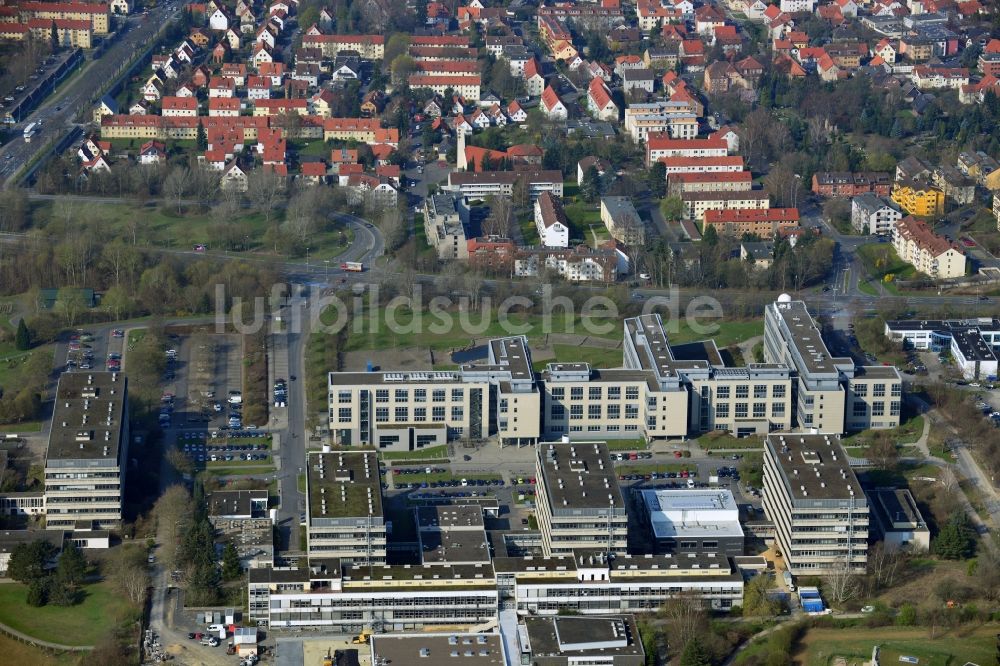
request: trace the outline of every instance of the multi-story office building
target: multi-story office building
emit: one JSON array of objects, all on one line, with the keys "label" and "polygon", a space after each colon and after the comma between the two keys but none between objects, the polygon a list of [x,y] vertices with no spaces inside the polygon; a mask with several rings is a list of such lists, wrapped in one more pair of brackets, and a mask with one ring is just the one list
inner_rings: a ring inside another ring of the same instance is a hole
[{"label": "multi-story office building", "polygon": [[[624,365],[626,369],[644,371],[642,398],[638,406],[643,410],[643,433],[648,437],[680,437],[693,433],[721,430],[740,436],[789,429],[791,425],[791,381],[788,367],[779,363],[751,364],[744,368],[726,368],[712,341],[671,349],[663,321],[657,313],[625,320]],[[676,415],[687,413],[686,423]]]},{"label": "multi-story office building", "polygon": [[610,553],[625,552],[627,548],[627,526],[626,507],[608,451],[606,443],[550,443],[538,446],[536,453],[537,505],[536,515],[542,536],[542,548],[545,555],[572,554],[577,551]]},{"label": "multi-story office building", "polygon": [[538,561],[525,561],[535,566],[534,574],[515,578],[513,605],[519,615],[552,615],[574,613],[582,615],[596,615],[627,612],[643,613],[654,612],[668,599],[683,595],[700,600],[708,608],[725,610],[742,603],[744,579],[728,558],[720,555],[691,553],[676,556],[660,555],[616,556],[611,560],[590,556],[568,558],[570,566],[567,570],[539,570]]},{"label": "multi-story office building", "polygon": [[386,527],[383,513],[380,472],[376,453],[372,451],[309,452],[307,462],[307,531],[308,553],[310,557],[337,558],[346,563],[384,563],[386,558]]},{"label": "multi-story office building", "polygon": [[121,527],[124,484],[128,458],[129,433],[127,380],[124,374],[111,372],[75,372],[63,374],[59,379],[45,462],[45,500],[47,529],[72,530],[78,521],[86,521],[101,530],[115,530]]},{"label": "multi-story office building", "polygon": [[895,368],[886,366],[856,367],[852,359],[845,357],[834,357],[825,345],[820,331],[802,301],[793,301],[785,295],[765,309],[764,355],[767,362],[780,364],[793,370],[793,425],[823,433],[841,433],[848,430],[880,429],[897,427],[900,422],[901,392],[901,377]]},{"label": "multi-story office building", "polygon": [[498,609],[496,579],[491,564],[461,565],[352,565],[310,560],[310,569],[253,569],[249,571],[249,615],[252,622],[273,627],[324,627],[336,632],[351,633],[373,628],[383,631],[404,631],[445,626],[451,629],[457,626],[471,627],[496,620]]},{"label": "multi-story office building", "polygon": [[863,574],[866,570],[869,524],[869,506],[863,491],[852,469],[838,435],[771,434],[765,439],[763,504],[767,518],[774,523],[776,543],[790,572],[796,575],[820,575],[846,571]]},{"label": "multi-story office building", "polygon": [[426,197],[424,204],[424,229],[427,240],[437,251],[440,259],[468,259],[468,242],[464,225],[468,218],[468,212],[462,199],[458,199],[448,194],[439,193]]},{"label": "multi-story office building", "polygon": [[346,446],[371,446],[390,451],[411,451],[446,443],[450,439],[482,439],[496,434],[503,443],[534,443],[540,436],[540,395],[536,383],[526,338],[519,336],[489,341],[487,363],[462,365],[458,371],[439,372],[363,372],[329,374],[329,422],[335,443]]}]

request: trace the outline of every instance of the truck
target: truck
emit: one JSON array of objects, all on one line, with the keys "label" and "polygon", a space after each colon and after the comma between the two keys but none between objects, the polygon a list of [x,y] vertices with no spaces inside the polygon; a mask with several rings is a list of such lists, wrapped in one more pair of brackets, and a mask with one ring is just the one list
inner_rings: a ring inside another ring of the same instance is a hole
[{"label": "truck", "polygon": [[340,268],[345,271],[354,272],[361,272],[364,270],[364,266],[362,262],[355,262],[349,261],[341,263]]},{"label": "truck", "polygon": [[25,127],[23,131],[23,138],[26,143],[30,143],[32,137],[36,132],[37,127],[37,123],[32,122]]}]

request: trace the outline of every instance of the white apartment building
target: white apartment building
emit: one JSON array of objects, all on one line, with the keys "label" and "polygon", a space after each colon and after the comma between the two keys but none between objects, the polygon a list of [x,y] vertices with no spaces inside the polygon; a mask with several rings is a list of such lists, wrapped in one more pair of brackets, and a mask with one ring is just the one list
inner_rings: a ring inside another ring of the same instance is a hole
[{"label": "white apartment building", "polygon": [[856,367],[852,359],[832,356],[825,344],[820,331],[802,301],[793,301],[785,294],[765,309],[764,355],[766,362],[780,364],[793,370],[793,426],[823,433],[838,434],[848,431],[895,428],[900,424],[901,396],[901,378],[897,369],[889,366]]},{"label": "white apartment building", "polygon": [[307,552],[310,557],[336,558],[345,563],[384,563],[386,559],[386,527],[383,515],[380,472],[376,453],[372,451],[309,452],[307,459]]},{"label": "white apartment building", "polygon": [[548,192],[543,192],[536,200],[534,206],[534,219],[541,244],[547,247],[567,248],[569,244],[569,223],[561,199]]},{"label": "white apartment building", "polygon": [[483,199],[489,196],[512,196],[515,184],[522,179],[526,182],[530,197],[533,201],[543,192],[549,192],[558,196],[563,196],[563,179],[561,171],[508,171],[462,172],[457,171],[449,173],[447,189],[469,199]]},{"label": "white apartment building", "polygon": [[696,115],[690,111],[688,105],[683,102],[660,101],[651,103],[631,104],[624,109],[624,128],[636,143],[645,142],[649,134],[662,134],[674,139],[694,139],[698,133],[698,120]]},{"label": "white apartment building", "polygon": [[87,521],[99,530],[115,530],[121,527],[124,487],[128,457],[129,436],[127,379],[124,374],[113,372],[82,372],[62,373],[58,384],[44,467],[46,529],[73,530],[78,521]]},{"label": "white apartment building", "polygon": [[881,197],[873,193],[864,193],[852,199],[851,226],[859,233],[890,237],[896,224],[902,217],[902,213],[896,205],[888,197]]},{"label": "white apartment building", "polygon": [[851,467],[838,435],[788,434],[770,434],[765,441],[764,466],[764,506],[766,517],[774,523],[776,543],[792,575],[821,575],[845,571],[861,574],[866,572],[869,524],[869,506],[865,495]]}]

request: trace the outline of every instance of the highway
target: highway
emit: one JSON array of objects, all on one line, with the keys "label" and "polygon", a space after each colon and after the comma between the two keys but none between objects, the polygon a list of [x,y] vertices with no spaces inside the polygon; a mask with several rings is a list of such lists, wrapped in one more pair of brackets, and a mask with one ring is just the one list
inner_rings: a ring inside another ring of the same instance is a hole
[{"label": "highway", "polygon": [[40,128],[29,144],[17,133],[0,151],[0,178],[6,187],[14,184],[8,180],[26,165],[54,139],[81,125],[77,120],[77,114],[82,111],[85,123],[89,122],[92,109],[91,98],[104,84],[118,76],[123,64],[137,52],[151,45],[155,35],[185,4],[177,0],[173,0],[149,11],[148,15],[135,14],[127,18],[127,31],[114,37],[114,42],[97,60],[85,62],[83,71],[75,73],[70,81],[48,98],[25,121],[13,127],[16,133],[31,122],[42,123]]}]

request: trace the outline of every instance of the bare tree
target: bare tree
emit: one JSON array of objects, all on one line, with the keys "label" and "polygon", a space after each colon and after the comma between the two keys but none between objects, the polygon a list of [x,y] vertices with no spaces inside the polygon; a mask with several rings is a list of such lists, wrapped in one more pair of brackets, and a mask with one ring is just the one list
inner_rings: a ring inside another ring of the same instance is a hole
[{"label": "bare tree", "polygon": [[685,645],[693,638],[701,633],[707,625],[707,619],[702,601],[693,594],[689,593],[682,593],[676,597],[667,600],[659,609],[658,615],[664,619],[669,627],[673,643],[677,645]]},{"label": "bare tree", "polygon": [[485,235],[493,235],[505,237],[510,237],[513,229],[513,202],[511,198],[506,196],[501,195],[499,196],[490,196],[487,201],[490,210],[490,214],[483,224],[483,231]]},{"label": "bare tree", "polygon": [[746,157],[748,166],[755,164],[766,155],[768,135],[771,125],[775,120],[771,113],[762,108],[758,108],[748,114],[737,131],[740,136],[741,151]]},{"label": "bare tree", "polygon": [[145,600],[150,581],[144,552],[138,546],[120,548],[112,568],[112,578],[117,589],[135,605],[142,605]]},{"label": "bare tree", "polygon": [[270,224],[272,214],[282,199],[284,192],[284,185],[280,177],[272,171],[265,171],[261,169],[254,169],[248,175],[248,195],[253,206],[265,216],[265,223]]},{"label": "bare tree", "polygon": [[850,569],[847,560],[837,565],[831,573],[824,577],[824,590],[833,603],[840,605],[855,597],[859,593],[858,575]]},{"label": "bare tree", "polygon": [[180,535],[191,518],[193,511],[192,501],[186,489],[180,485],[172,485],[166,489],[157,501],[153,511],[156,518],[158,527],[157,531],[161,542],[159,555],[165,566],[172,568],[176,565],[177,545]]},{"label": "bare tree", "polygon": [[[878,541],[868,550],[868,571],[872,588],[869,594],[873,594],[879,590],[890,587],[894,584],[895,576],[901,563],[906,556],[901,549],[887,547],[884,541]],[[1000,577],[1000,572],[996,575]]]},{"label": "bare tree", "polygon": [[184,166],[178,166],[171,170],[164,181],[163,188],[164,194],[170,199],[174,201],[178,213],[181,213],[183,200],[191,185],[192,177],[190,169]]}]

